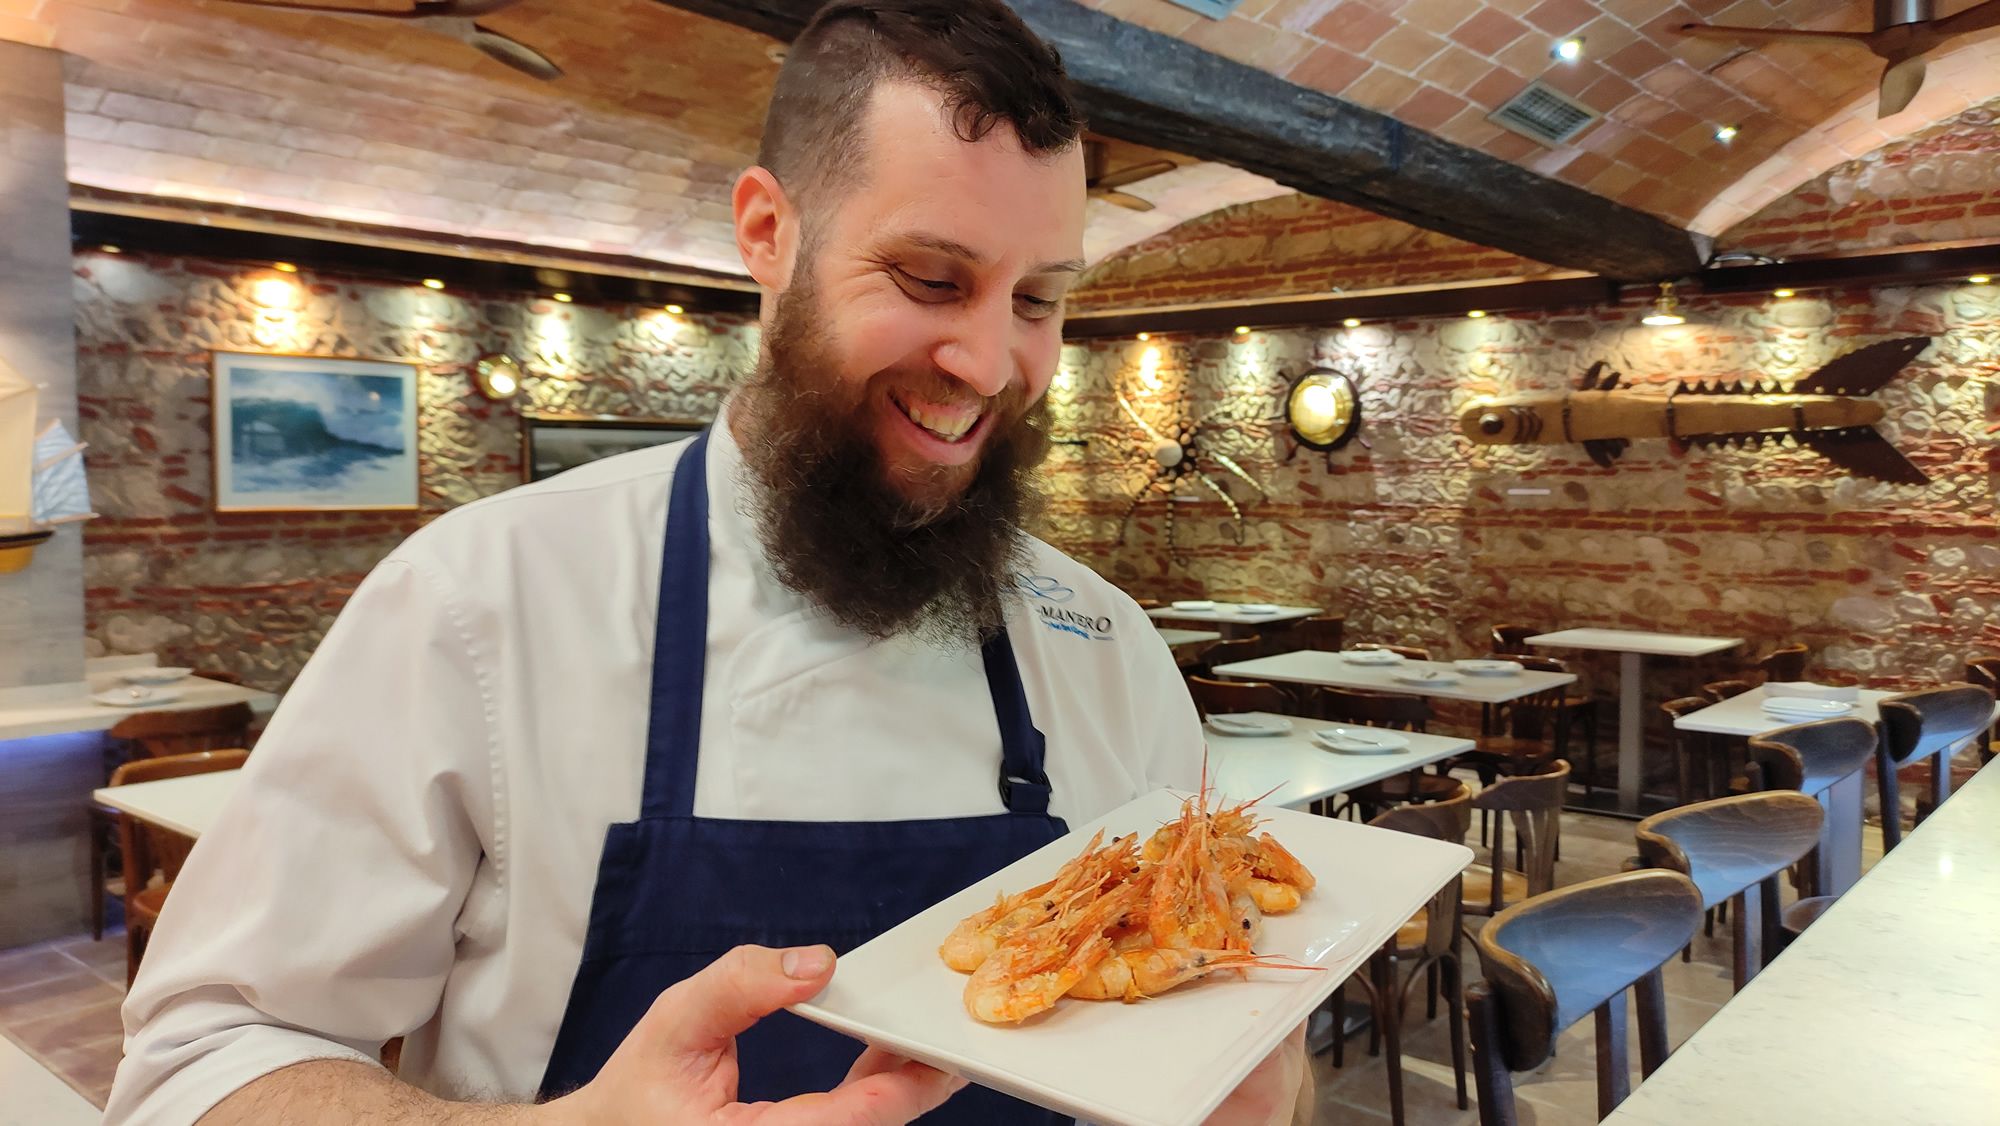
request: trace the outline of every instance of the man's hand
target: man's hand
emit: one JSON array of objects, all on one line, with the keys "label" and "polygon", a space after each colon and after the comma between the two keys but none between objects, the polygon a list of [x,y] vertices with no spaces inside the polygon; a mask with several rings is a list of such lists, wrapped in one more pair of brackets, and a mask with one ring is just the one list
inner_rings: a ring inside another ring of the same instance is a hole
[{"label": "man's hand", "polygon": [[1296,1121],[1306,1123],[1312,1121],[1311,1090],[1305,1045],[1307,1025],[1303,1023],[1257,1066],[1207,1120],[1206,1126],[1279,1126]]},{"label": "man's hand", "polygon": [[662,992],[590,1084],[539,1109],[550,1126],[620,1126],[632,1124],[727,1122],[775,1126],[898,1126],[932,1110],[965,1085],[965,1081],[871,1047],[865,1051],[836,1089],[771,1103],[747,1104],[737,1102],[738,1068],[734,1038],[766,1015],[818,994],[834,970],[834,952],[823,946],[782,950],[740,945],[695,975]]}]

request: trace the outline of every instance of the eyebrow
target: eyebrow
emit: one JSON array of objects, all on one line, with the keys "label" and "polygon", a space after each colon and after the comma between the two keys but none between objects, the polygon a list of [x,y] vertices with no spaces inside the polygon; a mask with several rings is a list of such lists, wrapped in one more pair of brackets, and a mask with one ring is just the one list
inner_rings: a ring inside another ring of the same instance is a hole
[{"label": "eyebrow", "polygon": [[[910,244],[958,258],[977,265],[984,261],[984,256],[962,243],[945,237],[921,233],[903,236],[903,240]],[[1079,258],[1037,263],[1026,272],[1031,275],[1081,272],[1085,267],[1085,262]]]}]

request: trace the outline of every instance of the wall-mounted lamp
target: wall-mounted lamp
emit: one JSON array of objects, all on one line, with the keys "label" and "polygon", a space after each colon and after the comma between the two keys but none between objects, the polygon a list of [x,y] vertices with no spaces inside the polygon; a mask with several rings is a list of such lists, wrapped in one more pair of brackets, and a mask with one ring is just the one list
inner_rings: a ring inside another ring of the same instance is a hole
[{"label": "wall-mounted lamp", "polygon": [[1239,336],[1248,335],[1251,331],[1251,327],[1244,325],[1235,326],[1234,333]]},{"label": "wall-mounted lamp", "polygon": [[446,284],[443,280],[435,278],[427,278],[422,280],[422,285],[426,288],[433,290],[443,290]]},{"label": "wall-mounted lamp", "polygon": [[1652,311],[1642,318],[1642,323],[1651,326],[1673,326],[1685,323],[1685,318],[1678,310],[1678,301],[1675,295],[1673,283],[1664,281],[1659,284],[1659,293],[1654,302]]},{"label": "wall-mounted lamp", "polygon": [[571,295],[565,292],[556,292],[551,295],[554,300],[560,303],[571,303],[573,299]]},{"label": "wall-mounted lamp", "polygon": [[112,244],[101,244],[98,249],[103,253],[116,255],[122,253],[122,248]]},{"label": "wall-mounted lamp", "polygon": [[1467,318],[1478,319],[1483,318],[1488,315],[1486,311],[1482,309],[1469,310],[1466,314]]},{"label": "wall-mounted lamp", "polygon": [[1345,328],[1354,328],[1359,327],[1362,323],[1360,319],[1352,317],[1344,318],[1342,323]]},{"label": "wall-mounted lamp", "polygon": [[1780,288],[1773,291],[1773,298],[1784,299],[1796,296],[1796,291],[1789,288]]},{"label": "wall-mounted lamp", "polygon": [[294,263],[280,261],[273,263],[273,268],[284,273],[298,273],[298,268]]},{"label": "wall-mounted lamp", "polygon": [[1991,283],[1992,279],[1990,275],[1982,274],[1977,274],[1967,278],[1968,283],[1976,285],[1986,285]]},{"label": "wall-mounted lamp", "polygon": [[685,311],[684,307],[678,304],[668,304],[664,306],[664,310],[667,314],[675,316],[682,315]]},{"label": "wall-mounted lamp", "polygon": [[522,387],[523,377],[518,363],[509,355],[496,353],[481,356],[476,362],[473,369],[475,389],[485,398],[495,401],[506,401],[518,394]]}]

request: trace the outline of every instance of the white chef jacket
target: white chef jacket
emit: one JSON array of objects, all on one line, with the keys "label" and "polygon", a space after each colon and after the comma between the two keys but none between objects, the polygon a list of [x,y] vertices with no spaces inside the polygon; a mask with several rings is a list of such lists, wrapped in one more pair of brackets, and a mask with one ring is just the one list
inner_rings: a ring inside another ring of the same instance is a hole
[{"label": "white chef jacket", "polygon": [[[253,1078],[316,1057],[374,1061],[384,1040],[406,1034],[400,1076],[447,1098],[527,1101],[536,1093],[578,966],[605,828],[639,815],[664,524],[679,445],[625,454],[459,508],[408,539],[364,581],[292,688],[245,768],[240,791],[199,844],[176,883],[123,1012],[126,1040],[106,1122],[186,1125]],[[742,503],[746,469],[727,426],[715,426],[707,449],[712,553],[706,668],[694,814],[711,818],[878,821],[1001,813],[999,729],[978,650],[946,651],[911,640],[874,641],[837,625],[773,577]],[[1035,724],[1046,736],[1051,813],[1076,826],[1159,786],[1196,786],[1203,747],[1198,718],[1168,649],[1135,603],[1087,568],[1037,540],[1006,620]]]}]

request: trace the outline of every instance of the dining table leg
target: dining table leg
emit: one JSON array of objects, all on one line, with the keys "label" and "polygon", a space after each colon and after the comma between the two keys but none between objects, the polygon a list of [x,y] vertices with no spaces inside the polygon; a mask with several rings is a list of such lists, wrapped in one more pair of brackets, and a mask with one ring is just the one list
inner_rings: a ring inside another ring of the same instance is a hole
[{"label": "dining table leg", "polygon": [[1619,739],[1617,764],[1618,808],[1629,815],[1638,812],[1643,783],[1642,747],[1643,743],[1643,684],[1644,654],[1626,651],[1620,655],[1620,694]]},{"label": "dining table leg", "polygon": [[1841,895],[1858,881],[1861,871],[1864,777],[1866,770],[1855,772],[1836,781],[1816,795],[1826,812],[1822,826],[1817,851],[1819,862],[1817,895]]}]

